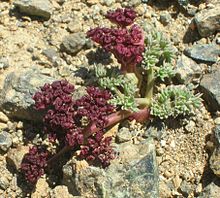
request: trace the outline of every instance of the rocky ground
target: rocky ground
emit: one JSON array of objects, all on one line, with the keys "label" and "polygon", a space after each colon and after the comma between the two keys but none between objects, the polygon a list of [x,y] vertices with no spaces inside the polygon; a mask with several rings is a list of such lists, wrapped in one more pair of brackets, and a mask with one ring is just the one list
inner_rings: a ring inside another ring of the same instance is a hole
[{"label": "rocky ground", "polygon": [[[155,198],[184,197],[217,198],[220,192],[220,93],[220,33],[220,0],[189,1],[187,6],[180,0],[48,0],[14,0],[0,1],[0,139],[0,197],[6,198],[25,197],[46,197],[117,198],[150,197]],[[39,136],[39,127],[37,123],[39,116],[31,107],[33,103],[32,96],[40,86],[45,83],[64,78],[75,84],[78,91],[75,97],[83,93],[83,86],[91,81],[90,69],[95,64],[113,65],[117,64],[113,57],[99,49],[84,35],[89,29],[98,26],[110,26],[111,24],[103,16],[108,10],[131,5],[137,12],[139,17],[136,22],[147,32],[154,29],[163,33],[171,42],[175,49],[178,58],[176,66],[176,81],[183,84],[195,83],[197,90],[203,93],[204,105],[190,118],[178,120],[156,121],[143,125],[126,122],[116,126],[109,132],[115,134],[116,141],[115,146],[121,154],[106,170],[96,167],[91,167],[84,161],[77,161],[74,156],[65,164],[59,174],[51,173],[50,178],[43,177],[38,182],[35,189],[30,190],[29,186],[25,185],[18,172],[21,160],[29,145],[44,141]]]}]

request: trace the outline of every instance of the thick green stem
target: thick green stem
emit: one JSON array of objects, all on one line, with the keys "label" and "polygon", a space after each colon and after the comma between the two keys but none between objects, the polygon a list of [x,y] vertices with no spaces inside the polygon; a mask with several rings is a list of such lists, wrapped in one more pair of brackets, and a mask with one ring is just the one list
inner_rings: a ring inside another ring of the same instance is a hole
[{"label": "thick green stem", "polygon": [[138,105],[139,106],[149,107],[150,105],[150,100],[147,98],[135,98],[135,101]]},{"label": "thick green stem", "polygon": [[149,101],[150,104],[153,96],[154,81],[155,82],[154,76],[154,72],[153,68],[150,68],[147,72],[147,85],[145,93],[145,97],[147,101]]}]

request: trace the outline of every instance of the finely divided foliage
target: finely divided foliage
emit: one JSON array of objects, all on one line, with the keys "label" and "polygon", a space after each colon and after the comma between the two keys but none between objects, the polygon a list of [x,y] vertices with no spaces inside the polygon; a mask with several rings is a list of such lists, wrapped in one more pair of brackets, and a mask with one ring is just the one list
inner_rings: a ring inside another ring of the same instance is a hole
[{"label": "finely divided foliage", "polygon": [[138,25],[133,24],[136,17],[136,13],[131,7],[114,11],[108,11],[106,17],[117,26],[114,28],[97,27],[88,31],[87,36],[100,45],[108,52],[112,53],[120,65],[119,68],[112,68],[108,69],[103,66],[95,66],[96,83],[100,87],[88,86],[85,95],[75,101],[72,96],[75,89],[74,86],[65,80],[56,81],[50,84],[45,84],[33,97],[35,104],[35,109],[42,112],[43,116],[43,130],[52,144],[56,145],[56,154],[50,153],[45,146],[33,146],[24,157],[21,165],[21,169],[27,181],[33,184],[46,172],[63,153],[77,151],[79,159],[84,159],[93,165],[100,165],[105,168],[109,165],[112,159],[116,156],[111,144],[112,137],[105,137],[104,134],[107,128],[127,118],[134,119],[138,122],[144,122],[149,118],[150,110],[152,116],[156,116],[163,119],[180,115],[189,115],[193,112],[193,108],[199,107],[201,103],[200,94],[195,95],[185,87],[168,86],[154,96],[154,88],[157,78],[163,81],[174,76],[175,55],[169,44],[159,32],[149,33],[145,39],[143,31]]}]

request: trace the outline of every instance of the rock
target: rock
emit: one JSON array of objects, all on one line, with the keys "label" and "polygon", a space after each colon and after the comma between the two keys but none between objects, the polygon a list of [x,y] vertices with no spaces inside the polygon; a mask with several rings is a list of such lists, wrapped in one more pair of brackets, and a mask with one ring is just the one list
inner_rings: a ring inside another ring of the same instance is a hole
[{"label": "rock", "polygon": [[215,44],[196,44],[198,45],[194,45],[191,47],[186,49],[184,52],[186,55],[198,61],[204,62],[208,62],[213,63],[217,62],[218,59],[220,54],[220,46]]},{"label": "rock", "polygon": [[21,13],[22,13],[33,16],[41,17],[47,20],[49,20],[50,17],[52,13],[53,7],[49,0],[16,0],[14,3],[15,7],[17,7]]},{"label": "rock", "polygon": [[74,33],[65,37],[64,38],[62,43],[60,47],[61,47],[61,51],[63,51],[73,55],[77,54],[84,46],[86,43],[85,35],[83,33],[79,32],[78,33]]},{"label": "rock", "polygon": [[210,165],[210,167],[216,176],[220,177],[220,147],[216,147],[213,153],[212,154],[212,155],[209,161]]},{"label": "rock", "polygon": [[110,6],[115,3],[115,0],[101,0],[101,4],[106,6]]},{"label": "rock", "polygon": [[201,77],[203,70],[203,68],[194,61],[183,54],[178,58],[175,70],[177,79],[182,83],[187,84]]},{"label": "rock", "polygon": [[42,51],[42,54],[46,56],[48,59],[48,60],[53,61],[58,55],[56,49],[51,47],[51,48],[46,49]]},{"label": "rock", "polygon": [[112,162],[108,168],[104,169],[96,167],[90,166],[84,166],[77,171],[73,171],[75,166],[74,164],[65,166],[64,173],[64,184],[68,183],[69,190],[75,186],[75,194],[81,195],[83,197],[98,197],[96,198],[113,197],[121,198],[132,197],[130,198],[137,197],[142,198],[149,197],[156,198],[159,196],[158,185],[158,172],[156,162],[155,147],[152,139],[148,139],[139,144],[135,145],[129,142],[123,143],[118,146],[119,156],[114,160]]},{"label": "rock", "polygon": [[197,198],[219,198],[220,191],[220,187],[219,189],[220,184],[219,179],[215,179],[215,180],[204,188],[202,194]]},{"label": "rock", "polygon": [[9,63],[7,58],[5,57],[0,57],[0,69],[7,69],[5,68],[9,67]]},{"label": "rock", "polygon": [[182,193],[184,197],[188,197],[193,191],[194,189],[193,185],[185,180],[183,180],[180,186],[181,193]]},{"label": "rock", "polygon": [[172,19],[171,14],[170,16],[169,12],[165,11],[166,12],[162,12],[160,15],[160,22],[164,25],[168,25]]},{"label": "rock", "polygon": [[69,33],[74,33],[82,31],[82,24],[80,23],[76,20],[75,20],[71,22],[70,22],[67,27],[67,31],[71,32]]},{"label": "rock", "polygon": [[122,128],[118,131],[118,132],[116,137],[118,142],[121,143],[131,140],[132,136],[130,130],[128,128],[124,127]]},{"label": "rock", "polygon": [[29,147],[27,146],[18,146],[17,148],[13,148],[8,151],[7,154],[7,155],[6,159],[8,164],[13,167],[17,170],[21,169],[20,168],[21,163],[25,154],[28,153],[29,149]]},{"label": "rock", "polygon": [[1,150],[6,151],[11,147],[12,143],[11,135],[8,133],[4,131],[0,132],[0,148]]},{"label": "rock", "polygon": [[217,143],[218,143],[218,146],[220,146],[220,124],[219,124],[217,125],[216,125],[214,129],[213,129]]},{"label": "rock", "polygon": [[8,179],[6,178],[8,177],[2,176],[2,175],[1,173],[0,182],[0,188],[4,190],[5,190],[9,187],[10,183]]},{"label": "rock", "polygon": [[0,123],[0,129],[5,129],[9,126],[8,125],[4,123]]},{"label": "rock", "polygon": [[1,91],[0,100],[0,109],[9,117],[17,117],[15,118],[30,120],[37,121],[41,119],[41,115],[39,111],[34,110],[33,106],[34,102],[32,98],[36,91],[42,86],[46,83],[51,83],[51,82],[55,81],[55,79],[51,77],[41,74],[40,71],[32,69],[25,70],[15,71],[8,74],[5,79],[4,82],[3,90]]},{"label": "rock", "polygon": [[0,121],[5,122],[3,123],[7,123],[9,120],[9,118],[2,112],[0,112]]},{"label": "rock", "polygon": [[205,9],[195,15],[195,22],[197,26],[199,34],[203,37],[205,37],[209,36],[213,34],[217,31],[219,31],[220,27],[220,22],[219,24],[220,18],[220,5],[219,3],[214,6],[214,7],[209,9]]},{"label": "rock", "polygon": [[34,198],[45,198],[49,197],[49,191],[50,189],[48,183],[47,183],[45,178],[40,178],[37,182],[35,190],[32,194],[31,197]]},{"label": "rock", "polygon": [[203,97],[205,101],[208,105],[209,110],[212,111],[218,111],[220,108],[220,83],[219,79],[220,73],[220,69],[218,68],[213,68],[213,72],[211,73],[205,74],[202,79],[200,85],[200,90],[203,94]]},{"label": "rock", "polygon": [[68,190],[67,186],[56,186],[52,191],[51,193],[50,191],[50,198],[57,198],[61,197],[66,198],[76,198],[76,197],[70,194]]}]

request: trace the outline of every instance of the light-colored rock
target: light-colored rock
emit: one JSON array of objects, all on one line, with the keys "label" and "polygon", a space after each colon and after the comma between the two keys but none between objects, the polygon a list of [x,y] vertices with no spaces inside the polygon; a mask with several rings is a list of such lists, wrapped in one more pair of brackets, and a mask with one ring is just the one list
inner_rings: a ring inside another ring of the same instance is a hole
[{"label": "light-colored rock", "polygon": [[4,123],[0,123],[0,129],[5,129],[9,126],[8,125]]},{"label": "light-colored rock", "polygon": [[0,132],[0,148],[1,150],[6,151],[11,147],[12,143],[11,135],[8,133],[4,131]]},{"label": "light-colored rock", "polygon": [[2,112],[0,112],[0,121],[5,122],[3,123],[7,123],[9,120],[9,118]]},{"label": "light-colored rock", "polygon": [[50,198],[60,198],[58,197],[62,198],[60,197],[67,198],[75,198],[75,196],[71,195],[68,190],[67,186],[56,186],[52,191],[50,194]]},{"label": "light-colored rock", "polygon": [[215,33],[215,32],[220,30],[220,22],[219,24],[220,18],[220,3],[219,3],[214,6],[214,7],[209,9],[205,9],[195,15],[195,20],[199,33],[202,37],[206,37],[211,35]]},{"label": "light-colored rock", "polygon": [[16,170],[19,170],[21,163],[25,154],[28,153],[29,149],[29,147],[27,146],[18,146],[20,147],[10,149],[7,154],[7,158],[6,156],[7,163],[16,168]]},{"label": "light-colored rock", "polygon": [[15,7],[18,7],[19,11],[22,13],[33,16],[41,17],[47,20],[49,19],[52,13],[53,7],[49,0],[16,0],[14,3]]},{"label": "light-colored rock", "polygon": [[[45,178],[40,178],[37,182],[35,190],[31,197],[34,198],[45,198],[49,197],[49,191],[50,189],[48,183],[47,183]],[[60,197],[64,197],[66,196],[62,196]]]}]

